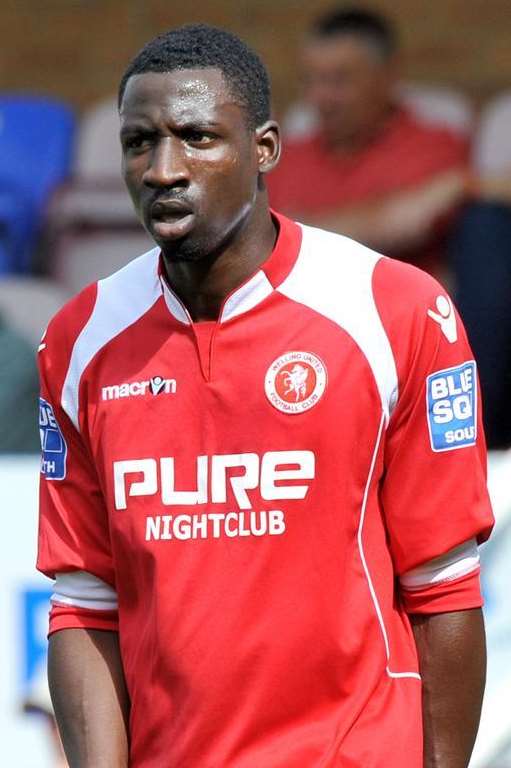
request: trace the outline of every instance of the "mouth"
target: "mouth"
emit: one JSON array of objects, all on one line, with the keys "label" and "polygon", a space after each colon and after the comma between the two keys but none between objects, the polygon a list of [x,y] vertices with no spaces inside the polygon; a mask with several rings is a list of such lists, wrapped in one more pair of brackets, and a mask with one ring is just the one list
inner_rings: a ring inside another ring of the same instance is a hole
[{"label": "mouth", "polygon": [[194,212],[191,206],[184,201],[176,200],[157,200],[150,206],[149,217],[150,229],[158,238],[168,240],[178,239],[186,235],[192,228],[194,217]]}]

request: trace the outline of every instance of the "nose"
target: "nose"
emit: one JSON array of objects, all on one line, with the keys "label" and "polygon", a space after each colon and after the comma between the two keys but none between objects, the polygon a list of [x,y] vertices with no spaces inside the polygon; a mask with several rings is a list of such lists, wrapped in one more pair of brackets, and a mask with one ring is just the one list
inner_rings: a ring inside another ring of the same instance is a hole
[{"label": "nose", "polygon": [[178,140],[171,137],[162,137],[155,145],[151,155],[150,162],[143,175],[143,183],[147,186],[152,188],[169,187],[186,187],[189,181],[186,161],[183,150]]},{"label": "nose", "polygon": [[318,79],[309,85],[307,93],[308,101],[320,110],[331,105],[335,101],[336,93],[335,88],[332,83],[325,80],[322,81]]}]

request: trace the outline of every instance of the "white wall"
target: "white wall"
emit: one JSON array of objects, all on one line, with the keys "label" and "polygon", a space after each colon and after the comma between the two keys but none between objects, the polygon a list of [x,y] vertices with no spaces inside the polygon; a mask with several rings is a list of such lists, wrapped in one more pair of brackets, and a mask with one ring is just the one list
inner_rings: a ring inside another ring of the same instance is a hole
[{"label": "white wall", "polygon": [[[26,605],[32,591],[34,600],[43,596],[52,583],[36,572],[34,567],[36,552],[37,522],[37,501],[39,461],[37,457],[28,456],[20,458],[0,458],[0,514],[3,525],[0,539],[0,765],[18,768],[51,768],[51,748],[47,739],[46,726],[41,716],[22,714],[21,707],[25,690],[30,681],[26,679],[28,662],[35,662],[35,651],[38,644],[44,643],[47,626],[47,605],[40,603],[28,628]],[[36,645],[26,642],[31,636],[36,640]]]}]

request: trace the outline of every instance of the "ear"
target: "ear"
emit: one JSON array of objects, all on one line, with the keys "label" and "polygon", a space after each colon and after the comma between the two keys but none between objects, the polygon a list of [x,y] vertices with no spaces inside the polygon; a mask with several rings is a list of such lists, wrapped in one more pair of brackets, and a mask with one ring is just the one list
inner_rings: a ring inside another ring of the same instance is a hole
[{"label": "ear", "polygon": [[281,149],[281,139],[280,128],[277,122],[273,121],[268,121],[255,129],[255,136],[258,167],[260,173],[268,173],[276,166],[280,157]]}]

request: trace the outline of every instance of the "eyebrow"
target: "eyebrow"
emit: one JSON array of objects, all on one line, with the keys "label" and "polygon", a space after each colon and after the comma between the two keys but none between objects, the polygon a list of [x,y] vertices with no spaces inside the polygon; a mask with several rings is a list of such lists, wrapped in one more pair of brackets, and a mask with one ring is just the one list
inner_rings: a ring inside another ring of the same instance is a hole
[{"label": "eyebrow", "polygon": [[149,131],[153,130],[147,121],[140,120],[134,119],[126,121],[120,128],[120,134],[137,131]]},{"label": "eyebrow", "polygon": [[[179,131],[190,129],[218,129],[222,127],[221,123],[207,118],[201,119],[186,118],[181,123],[178,119],[175,124],[175,129]],[[133,118],[133,121],[127,121],[120,129],[120,136],[133,133],[154,133],[158,131],[157,127],[145,121],[139,121]]]},{"label": "eyebrow", "polygon": [[185,118],[181,123],[178,119],[177,123],[180,129],[183,128],[193,127],[210,128],[218,128],[221,124],[216,121],[212,119],[204,118]]}]

